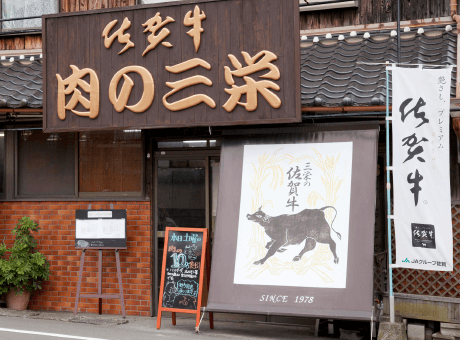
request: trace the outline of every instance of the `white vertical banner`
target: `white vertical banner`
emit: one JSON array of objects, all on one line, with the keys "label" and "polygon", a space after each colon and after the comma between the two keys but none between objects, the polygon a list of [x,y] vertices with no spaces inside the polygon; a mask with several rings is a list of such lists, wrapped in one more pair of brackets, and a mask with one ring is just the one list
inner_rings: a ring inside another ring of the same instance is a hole
[{"label": "white vertical banner", "polygon": [[393,172],[395,231],[396,241],[396,267],[441,271],[453,271],[453,252],[450,181],[449,146],[449,135],[451,68],[434,69],[410,68],[400,68],[392,66],[393,99],[392,103],[393,129]]}]

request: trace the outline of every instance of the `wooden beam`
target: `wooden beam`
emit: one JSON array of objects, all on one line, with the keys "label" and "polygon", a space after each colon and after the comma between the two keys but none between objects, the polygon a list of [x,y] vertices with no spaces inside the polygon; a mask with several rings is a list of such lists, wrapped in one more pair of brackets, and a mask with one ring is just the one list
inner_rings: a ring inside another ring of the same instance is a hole
[{"label": "wooden beam", "polygon": [[[324,35],[327,33],[335,34],[344,33],[348,33],[352,31],[365,31],[388,30],[392,30],[397,28],[397,22],[390,22],[388,23],[381,23],[362,25],[355,25],[347,26],[316,29],[306,30],[301,30],[301,35],[311,36],[316,35]],[[401,28],[403,29],[406,27],[421,27],[437,25],[456,25],[456,22],[452,20],[450,16],[446,17],[441,17],[425,19],[414,20],[406,21],[401,21]]]},{"label": "wooden beam", "polygon": [[325,4],[320,4],[316,5],[312,4],[307,6],[300,6],[299,9],[300,12],[316,11],[323,10],[333,9],[358,7],[358,2],[353,0],[350,1],[338,2],[333,2]]},{"label": "wooden beam", "polygon": [[[343,106],[341,107],[302,107],[301,111],[304,112],[372,112],[370,111],[377,112],[382,112],[386,111],[386,106],[359,106],[361,107],[353,106]],[[391,107],[390,105],[390,109],[391,111]]]},{"label": "wooden beam", "polygon": [[26,108],[21,109],[21,108],[16,109],[8,108],[0,108],[0,113],[5,113],[3,112],[10,113],[43,113],[43,109],[41,108],[34,109]]}]

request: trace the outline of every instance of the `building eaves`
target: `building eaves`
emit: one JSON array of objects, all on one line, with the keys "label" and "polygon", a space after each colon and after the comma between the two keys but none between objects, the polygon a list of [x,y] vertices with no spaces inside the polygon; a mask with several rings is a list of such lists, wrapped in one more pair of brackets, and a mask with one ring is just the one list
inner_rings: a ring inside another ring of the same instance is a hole
[{"label": "building eaves", "polygon": [[[372,65],[372,64],[389,62],[394,64],[397,60],[397,40],[395,34],[391,33],[385,36],[379,35],[373,36],[368,33],[360,37],[352,33],[350,38],[346,39],[342,34],[334,39],[330,35],[321,41],[315,36],[309,44],[304,37],[301,43],[301,96],[302,106],[313,107],[370,106],[378,106],[385,105],[386,82],[385,65]],[[445,30],[430,31],[428,35],[422,30],[411,33],[405,33],[401,40],[401,62],[410,64],[441,65],[456,65],[457,37],[449,28]],[[456,71],[454,67],[452,74],[451,96],[455,97],[456,87]],[[391,71],[390,73],[390,90],[391,88]]]},{"label": "building eaves", "polygon": [[13,60],[11,62],[8,60],[2,60],[0,63],[0,108],[9,108],[13,109],[24,108],[43,108],[43,93],[42,60],[29,60],[31,59]]}]

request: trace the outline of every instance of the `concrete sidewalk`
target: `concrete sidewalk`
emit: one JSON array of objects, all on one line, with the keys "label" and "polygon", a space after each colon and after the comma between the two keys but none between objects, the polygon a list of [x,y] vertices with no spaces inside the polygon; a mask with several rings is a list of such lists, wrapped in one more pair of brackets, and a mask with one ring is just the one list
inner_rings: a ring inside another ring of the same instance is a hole
[{"label": "concrete sidewalk", "polygon": [[[314,326],[287,325],[257,322],[244,322],[215,320],[213,329],[209,329],[209,321],[204,319],[200,328],[200,334],[195,333],[195,320],[187,317],[178,316],[176,326],[172,326],[171,319],[163,316],[161,330],[156,329],[156,318],[146,317],[137,317],[129,316],[124,319],[120,316],[79,313],[75,318],[72,313],[66,312],[17,311],[0,308],[0,328],[9,328],[27,330],[32,330],[40,332],[48,332],[71,335],[88,336],[104,339],[143,339],[147,338],[176,339],[189,339],[193,337],[221,339],[323,339],[314,337]],[[10,339],[2,336],[7,333],[2,333],[0,338]],[[16,333],[15,338],[20,339]]]}]

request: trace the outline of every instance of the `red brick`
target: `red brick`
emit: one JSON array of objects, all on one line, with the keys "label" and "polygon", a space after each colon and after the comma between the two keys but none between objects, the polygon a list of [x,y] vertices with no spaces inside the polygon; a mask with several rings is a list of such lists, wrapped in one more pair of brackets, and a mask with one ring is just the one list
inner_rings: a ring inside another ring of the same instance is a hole
[{"label": "red brick", "polygon": [[[30,303],[30,308],[36,310],[72,311],[75,300],[81,252],[74,249],[73,243],[75,236],[75,209],[86,209],[90,202],[6,202],[0,203],[0,221],[4,227],[0,232],[0,238],[8,244],[13,244],[14,238],[10,232],[16,224],[18,219],[23,216],[31,216],[42,228],[36,235],[39,250],[46,256],[51,265],[50,272],[50,280],[44,284],[41,292],[34,295]],[[150,202],[114,202],[114,209],[128,209],[128,221],[130,228],[128,235],[128,251],[121,251],[123,287],[125,292],[126,307],[128,315],[148,316],[150,311]],[[109,294],[119,294],[114,252],[105,252],[103,266],[103,292]],[[95,293],[97,289],[97,252],[91,252],[93,256],[86,256],[82,286],[82,293]],[[79,311],[96,313],[98,309],[98,299],[82,299],[79,305]],[[119,299],[110,299],[104,302],[104,313],[120,315]],[[107,210],[110,206],[110,202],[93,202],[93,209],[102,208]]]}]

